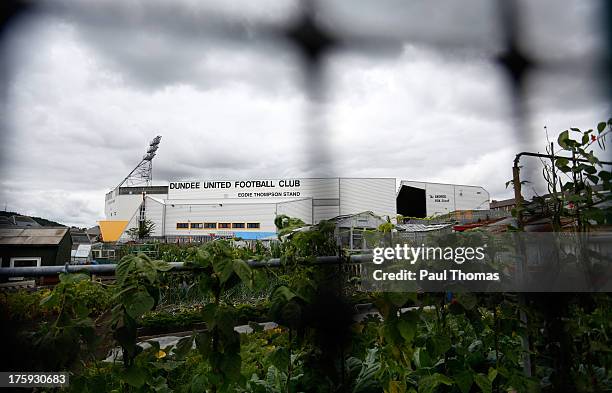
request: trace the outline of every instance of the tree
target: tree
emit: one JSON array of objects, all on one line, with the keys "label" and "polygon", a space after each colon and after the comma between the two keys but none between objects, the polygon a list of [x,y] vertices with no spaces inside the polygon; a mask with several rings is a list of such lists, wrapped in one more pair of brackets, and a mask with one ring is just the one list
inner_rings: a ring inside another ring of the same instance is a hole
[{"label": "tree", "polygon": [[138,227],[130,228],[126,233],[134,240],[146,238],[151,236],[151,235],[155,229],[155,223],[148,219],[143,220],[145,221],[140,221]]}]

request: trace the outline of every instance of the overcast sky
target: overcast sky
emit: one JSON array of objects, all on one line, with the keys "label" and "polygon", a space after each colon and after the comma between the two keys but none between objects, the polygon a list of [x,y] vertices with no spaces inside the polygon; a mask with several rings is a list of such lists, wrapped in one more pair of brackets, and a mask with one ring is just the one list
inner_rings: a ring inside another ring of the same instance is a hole
[{"label": "overcast sky", "polygon": [[[320,176],[393,177],[400,179],[482,185],[495,200],[513,196],[504,183],[511,178],[512,157],[520,150],[544,151],[546,125],[551,139],[569,127],[592,128],[612,113],[602,77],[590,69],[603,47],[598,25],[599,1],[523,1],[521,33],[525,50],[546,65],[530,75],[525,104],[529,110],[524,133],[517,132],[505,73],[491,60],[502,46],[498,15],[492,1],[340,1],[328,2],[318,11],[322,23],[343,37],[371,37],[370,45],[348,46],[326,57],[323,70],[325,91],[321,95],[309,96],[300,59],[285,42],[270,40],[270,32],[288,22],[299,9],[294,1],[182,1],[130,1],[58,2],[11,28],[3,43],[3,54],[8,62],[7,91],[3,98],[0,175],[0,203],[11,211],[40,216],[70,225],[91,226],[104,217],[104,194],[118,184],[140,160],[150,140],[158,134],[164,137],[153,163],[155,183],[181,179],[268,178]],[[312,134],[313,123],[320,132]]]}]

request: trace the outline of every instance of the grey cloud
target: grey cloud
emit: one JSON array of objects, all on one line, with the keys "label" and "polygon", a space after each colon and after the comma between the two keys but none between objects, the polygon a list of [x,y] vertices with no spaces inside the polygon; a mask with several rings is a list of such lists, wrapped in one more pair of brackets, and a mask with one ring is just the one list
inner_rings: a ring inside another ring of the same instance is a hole
[{"label": "grey cloud", "polygon": [[[497,37],[490,20],[474,21],[466,7],[457,14],[457,23],[441,23],[454,14],[457,6],[432,11],[426,19],[414,7],[426,9],[425,3],[414,5],[411,12],[402,14],[398,4],[371,8],[360,3],[349,10],[355,15],[336,15],[335,19],[353,17],[364,31],[386,19],[385,14],[398,14],[386,27],[421,15],[405,29],[416,29],[433,21],[434,36],[455,35],[458,40],[467,40],[478,31],[489,31],[493,35],[469,48],[439,50],[440,46],[400,42],[407,37],[391,39],[396,47],[384,55],[377,52],[337,52],[326,62],[325,99],[311,106],[313,98],[302,89],[300,67],[286,47],[265,47],[252,25],[279,25],[296,7],[291,1],[270,15],[252,5],[245,9],[223,2],[214,5],[239,22],[228,27],[230,37],[238,30],[239,41],[207,36],[208,27],[201,27],[207,13],[198,2],[185,3],[180,7],[130,1],[115,8],[130,10],[117,16],[93,6],[85,16],[84,7],[43,17],[12,38],[15,64],[7,105],[10,149],[0,173],[0,203],[7,201],[10,208],[72,224],[91,225],[103,216],[104,193],[117,184],[137,164],[149,140],[158,133],[164,136],[154,164],[154,178],[159,182],[172,179],[307,176],[325,173],[344,176],[379,176],[419,180],[478,184],[487,188],[495,199],[512,196],[503,184],[511,177],[510,165],[520,145],[512,119],[511,102],[503,72],[492,63],[488,45],[496,46]],[[526,126],[533,137],[532,150],[543,150],[546,141],[541,127],[548,125],[552,135],[570,126],[591,127],[609,111],[609,100],[591,93],[590,83],[547,73],[528,93],[528,105],[532,109]],[[477,6],[490,11],[489,4],[474,2]],[[569,12],[558,6],[552,12]],[[311,132],[320,128],[321,135]]]}]

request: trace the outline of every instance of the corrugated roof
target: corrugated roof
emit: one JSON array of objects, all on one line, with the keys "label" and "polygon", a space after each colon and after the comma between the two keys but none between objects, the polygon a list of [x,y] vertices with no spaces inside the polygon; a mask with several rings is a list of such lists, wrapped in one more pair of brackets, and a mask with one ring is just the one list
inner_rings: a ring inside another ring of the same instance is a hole
[{"label": "corrugated roof", "polygon": [[70,228],[0,228],[0,244],[7,245],[58,245]]},{"label": "corrugated roof", "polygon": [[364,212],[356,213],[346,214],[333,217],[334,218],[329,219],[329,221],[338,221],[344,219],[349,218],[366,215],[369,215],[376,218],[382,219],[382,218],[371,211],[362,211]]},{"label": "corrugated roof", "polygon": [[449,227],[453,225],[452,223],[446,223],[442,224],[400,224],[395,227],[400,231],[411,232],[429,232],[441,230]]}]

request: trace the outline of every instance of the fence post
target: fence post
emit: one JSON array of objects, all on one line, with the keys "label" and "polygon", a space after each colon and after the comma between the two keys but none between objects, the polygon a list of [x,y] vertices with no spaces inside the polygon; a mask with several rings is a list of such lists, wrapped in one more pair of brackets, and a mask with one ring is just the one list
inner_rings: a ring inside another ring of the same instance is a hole
[{"label": "fence post", "polygon": [[518,228],[523,229],[522,211],[523,207],[521,191],[520,172],[520,168],[518,164],[518,158],[519,160],[518,154],[514,161],[513,172],[513,181],[515,204],[516,213],[516,217],[518,224]]}]

